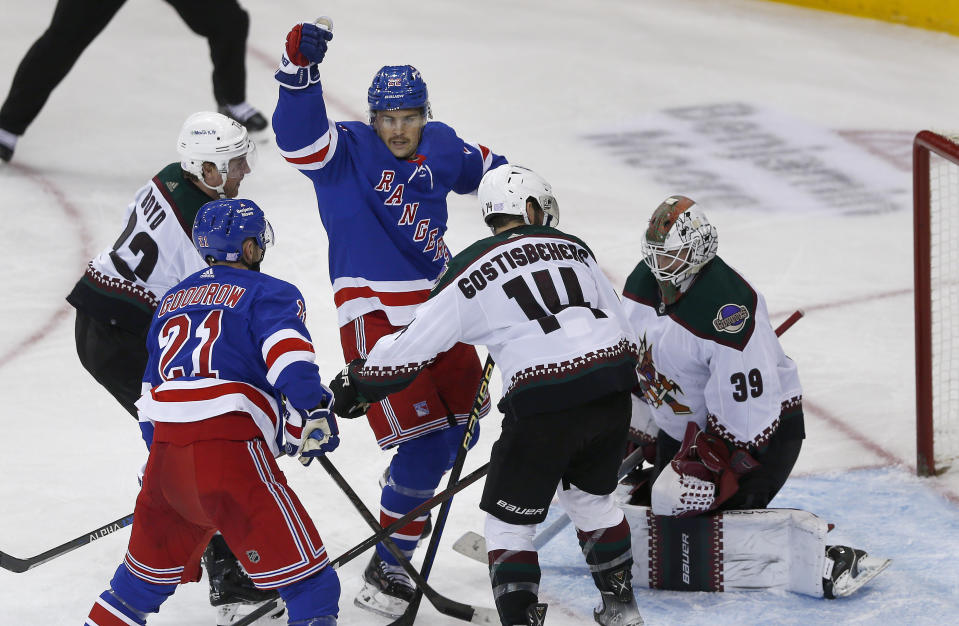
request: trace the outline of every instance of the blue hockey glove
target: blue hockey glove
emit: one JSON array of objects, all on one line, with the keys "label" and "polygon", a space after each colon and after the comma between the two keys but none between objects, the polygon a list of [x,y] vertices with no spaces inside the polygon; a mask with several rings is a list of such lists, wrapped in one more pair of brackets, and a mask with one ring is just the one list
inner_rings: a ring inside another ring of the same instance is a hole
[{"label": "blue hockey glove", "polygon": [[367,412],[369,405],[360,395],[355,385],[349,377],[350,366],[362,367],[363,359],[357,359],[352,362],[334,377],[330,383],[330,387],[334,394],[333,412],[341,418],[352,419],[362,416]]},{"label": "blue hockey glove", "polygon": [[334,398],[329,388],[321,385],[323,393],[320,401],[315,407],[308,409],[300,409],[293,406],[285,395],[279,394],[278,401],[282,416],[285,422],[283,451],[290,456],[298,456],[303,465],[309,465],[313,458],[334,450],[339,444],[339,430],[331,409]]},{"label": "blue hockey glove", "polygon": [[308,466],[315,457],[324,455],[336,449],[340,443],[338,426],[334,414],[327,408],[315,409],[307,413],[308,419],[303,429],[303,441],[299,455],[299,460],[304,466]]},{"label": "blue hockey glove", "polygon": [[328,406],[321,406],[306,410],[294,408],[287,417],[287,422],[285,426],[285,437],[284,452],[290,456],[298,456],[300,461],[303,465],[308,466],[313,458],[334,451],[339,444],[339,432],[335,417]]},{"label": "blue hockey glove", "polygon": [[325,55],[328,43],[332,38],[332,21],[327,17],[320,17],[313,23],[301,23],[293,27],[287,36],[286,43],[279,67],[275,74],[275,79],[287,88],[294,89],[301,89],[320,81],[320,73],[317,65]]},{"label": "blue hockey glove", "polygon": [[291,29],[286,38],[286,54],[288,59],[297,66],[304,67],[313,64],[321,63],[327,50],[328,43],[332,38],[332,21],[325,16],[317,19],[315,23],[304,23],[298,24]]}]

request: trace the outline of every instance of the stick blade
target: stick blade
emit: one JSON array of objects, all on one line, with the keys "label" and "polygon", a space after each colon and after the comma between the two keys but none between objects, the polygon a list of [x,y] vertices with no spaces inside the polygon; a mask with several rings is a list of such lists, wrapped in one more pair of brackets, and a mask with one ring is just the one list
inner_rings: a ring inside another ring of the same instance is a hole
[{"label": "stick blade", "polygon": [[483,607],[474,607],[474,613],[470,621],[470,623],[494,626],[499,625],[501,622],[498,614],[496,610]]},{"label": "stick blade", "polygon": [[473,531],[468,531],[453,543],[453,550],[483,564],[488,564],[488,557],[486,543],[484,537]]},{"label": "stick blade", "polygon": [[9,571],[16,573],[23,573],[30,569],[31,567],[27,560],[17,558],[3,552],[0,552],[0,567]]}]

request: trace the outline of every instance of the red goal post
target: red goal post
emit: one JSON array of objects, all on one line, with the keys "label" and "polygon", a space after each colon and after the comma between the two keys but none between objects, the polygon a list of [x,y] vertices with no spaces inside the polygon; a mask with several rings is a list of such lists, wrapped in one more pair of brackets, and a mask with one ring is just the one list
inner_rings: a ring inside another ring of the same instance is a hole
[{"label": "red goal post", "polygon": [[935,475],[946,471],[959,457],[959,146],[956,139],[925,130],[916,135],[913,145],[915,332],[916,354],[917,470],[918,475]]}]

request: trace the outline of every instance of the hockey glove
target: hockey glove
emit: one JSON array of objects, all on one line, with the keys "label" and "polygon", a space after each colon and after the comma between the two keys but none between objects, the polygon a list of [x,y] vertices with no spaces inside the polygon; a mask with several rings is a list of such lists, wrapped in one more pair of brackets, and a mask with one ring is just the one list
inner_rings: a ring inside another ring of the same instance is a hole
[{"label": "hockey glove", "polygon": [[314,23],[303,23],[295,25],[288,34],[280,65],[275,74],[275,79],[287,88],[294,89],[302,89],[320,81],[320,73],[317,65],[323,58],[327,49],[328,41],[332,39],[332,23],[329,18],[321,17]]},{"label": "hockey glove", "polygon": [[304,67],[322,62],[328,47],[328,43],[332,38],[332,21],[325,17],[317,18],[316,23],[301,23],[293,27],[286,37],[286,54],[288,59],[297,66]]},{"label": "hockey glove", "polygon": [[349,374],[351,367],[362,367],[364,359],[356,359],[335,376],[330,383],[330,387],[334,394],[334,403],[332,409],[335,414],[341,418],[352,419],[362,416],[367,412],[369,405],[359,394],[359,392]]},{"label": "hockey glove", "polygon": [[290,456],[299,456],[299,460],[303,465],[308,466],[314,457],[323,455],[336,449],[339,444],[339,432],[335,418],[330,409],[328,403],[324,403],[311,409],[293,409],[286,418],[284,452]]},{"label": "hockey glove", "polygon": [[663,470],[652,487],[651,502],[653,514],[683,517],[688,517],[714,510],[736,493],[740,476],[759,467],[759,463],[745,450],[738,448],[733,450],[720,438],[700,430],[694,422],[689,422],[679,451],[674,458]]}]

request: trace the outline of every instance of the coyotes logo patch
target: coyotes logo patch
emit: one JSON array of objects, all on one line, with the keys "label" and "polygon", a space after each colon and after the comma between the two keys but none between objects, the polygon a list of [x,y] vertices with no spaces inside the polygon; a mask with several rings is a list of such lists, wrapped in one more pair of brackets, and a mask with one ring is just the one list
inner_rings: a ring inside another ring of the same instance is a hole
[{"label": "coyotes logo patch", "polygon": [[639,376],[639,385],[642,392],[643,400],[655,408],[659,408],[664,404],[668,405],[676,415],[684,415],[692,413],[691,409],[677,400],[675,396],[684,394],[680,386],[674,381],[658,372],[653,361],[652,346],[648,344],[644,333],[639,343],[639,363],[637,367],[637,372]]}]

